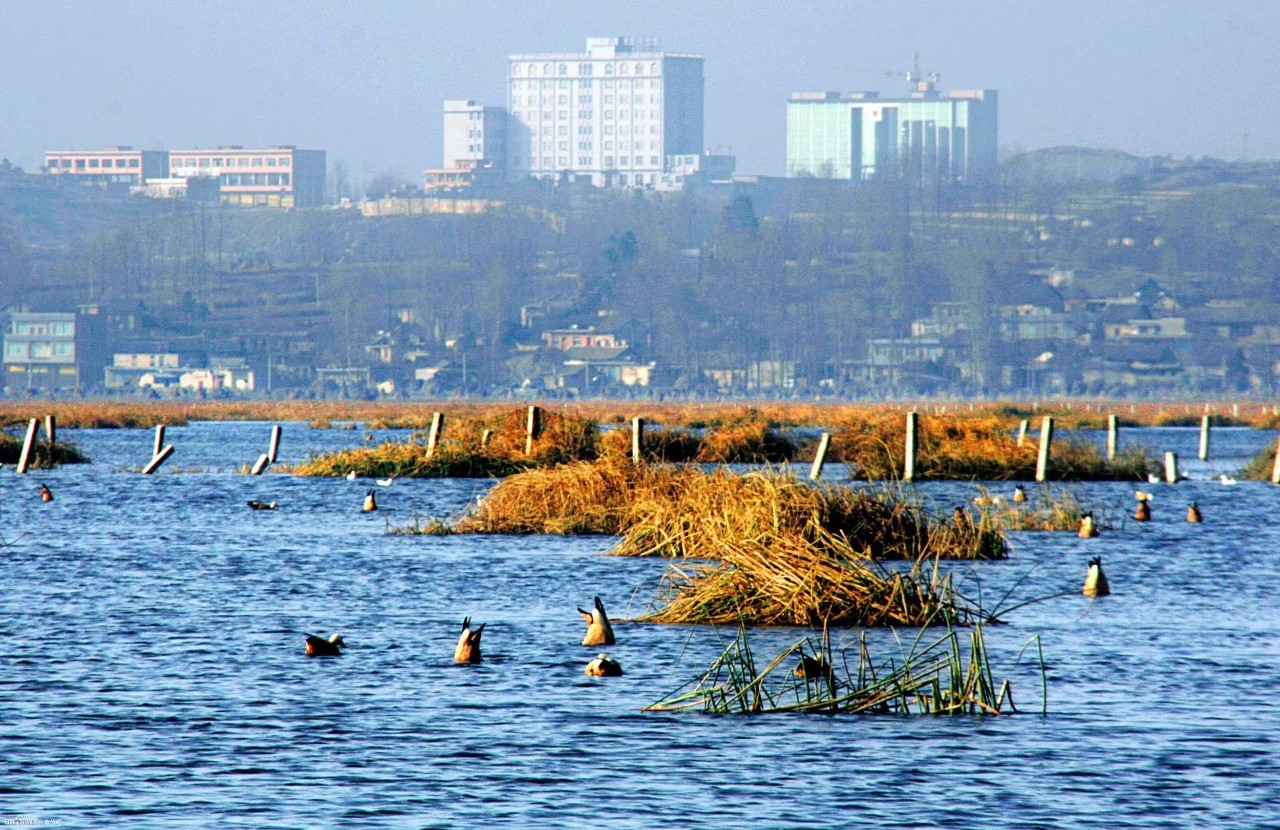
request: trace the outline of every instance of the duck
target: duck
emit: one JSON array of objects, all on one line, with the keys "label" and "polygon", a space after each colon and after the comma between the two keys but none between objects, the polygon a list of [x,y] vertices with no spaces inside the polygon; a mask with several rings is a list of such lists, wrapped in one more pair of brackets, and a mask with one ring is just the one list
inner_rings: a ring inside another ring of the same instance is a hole
[{"label": "duck", "polygon": [[378,510],[376,502],[375,493],[374,489],[369,489],[367,492],[363,502],[362,510],[365,512],[370,512]]},{"label": "duck", "polygon": [[832,677],[832,669],[824,655],[813,656],[802,655],[799,663],[793,672],[796,677],[810,681],[822,679],[828,679]]},{"label": "duck", "polygon": [[51,502],[53,499],[53,495],[50,489],[44,484],[40,482],[39,491],[42,502]]},{"label": "duck", "polygon": [[1229,486],[1237,484],[1237,480],[1233,477],[1225,473],[1224,473],[1219,476],[1219,480],[1221,484]]},{"label": "duck", "polygon": [[1086,513],[1081,516],[1078,534],[1079,538],[1096,538],[1099,534],[1093,517],[1091,513]]},{"label": "duck", "polygon": [[1150,494],[1140,491],[1135,491],[1135,497],[1138,502],[1134,515],[1134,520],[1140,522],[1151,521],[1151,511],[1149,502],[1151,498]]},{"label": "duck", "polygon": [[308,657],[325,656],[337,656],[341,654],[340,648],[345,648],[345,642],[340,634],[334,633],[328,640],[312,635],[307,635],[305,643],[305,652]]},{"label": "duck", "polygon": [[962,506],[958,505],[954,507],[953,516],[954,522],[957,528],[962,529],[966,529],[970,527],[970,519]]},{"label": "duck", "polygon": [[1003,498],[997,494],[993,496],[982,496],[976,497],[972,500],[974,505],[979,506],[998,506],[1003,502]]},{"label": "duck", "polygon": [[594,605],[592,611],[586,611],[580,608],[577,609],[587,623],[589,627],[581,644],[585,646],[602,645],[613,645],[616,641],[609,619],[600,599],[597,595],[594,599]]},{"label": "duck", "polygon": [[1189,523],[1202,523],[1202,515],[1197,503],[1193,501],[1188,506],[1186,517],[1186,521]]},{"label": "duck", "polygon": [[384,479],[377,479],[376,481],[377,485],[384,487],[392,486],[396,476],[392,476]]},{"label": "duck", "polygon": [[357,474],[355,470],[350,470],[345,477],[347,480],[354,481],[358,478]]},{"label": "duck", "polygon": [[1027,501],[1027,498],[1025,490],[1022,485],[1016,485],[1012,499],[1015,503],[1023,503]]},{"label": "duck", "polygon": [[1147,482],[1151,484],[1155,484],[1160,483],[1161,479],[1157,474],[1149,473],[1147,476]]},{"label": "duck", "polygon": [[595,658],[588,663],[584,671],[587,676],[598,677],[613,677],[622,676],[623,672],[619,663],[615,660],[609,657],[604,653],[599,653]]},{"label": "duck", "polygon": [[485,624],[481,624],[478,628],[473,631],[470,626],[470,616],[464,618],[462,631],[455,649],[454,658],[454,663],[476,664],[482,661],[480,643]]},{"label": "duck", "polygon": [[1110,595],[1109,584],[1101,565],[1101,556],[1089,560],[1085,581],[1082,590],[1083,595],[1093,597],[1102,597]]},{"label": "duck", "polygon": [[251,510],[275,510],[277,506],[277,501],[265,502],[255,500],[251,500],[246,503]]}]

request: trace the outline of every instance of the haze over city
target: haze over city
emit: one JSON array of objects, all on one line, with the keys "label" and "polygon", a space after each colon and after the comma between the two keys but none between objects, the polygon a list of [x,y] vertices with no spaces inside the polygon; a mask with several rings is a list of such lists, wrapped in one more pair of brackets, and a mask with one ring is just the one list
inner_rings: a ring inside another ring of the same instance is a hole
[{"label": "haze over city", "polygon": [[0,155],[28,169],[39,169],[42,151],[124,144],[147,148],[285,144],[324,148],[359,179],[390,171],[414,181],[422,169],[441,163],[441,101],[456,97],[505,106],[506,60],[511,53],[579,51],[585,37],[608,35],[656,37],[666,51],[705,57],[706,149],[737,155],[739,174],[782,175],[785,159],[785,106],[788,95],[801,90],[874,90],[900,95],[917,52],[922,70],[939,72],[943,89],[997,89],[1001,98],[1000,144],[1003,151],[1069,145],[1117,149],[1140,155],[1274,158],[1280,155],[1280,109],[1263,105],[1274,66],[1274,36],[1280,29],[1280,6],[1269,2],[1032,4],[989,0],[976,3],[657,3],[641,4],[373,3],[154,3],[20,2],[7,5],[0,69],[7,82],[0,108]]}]

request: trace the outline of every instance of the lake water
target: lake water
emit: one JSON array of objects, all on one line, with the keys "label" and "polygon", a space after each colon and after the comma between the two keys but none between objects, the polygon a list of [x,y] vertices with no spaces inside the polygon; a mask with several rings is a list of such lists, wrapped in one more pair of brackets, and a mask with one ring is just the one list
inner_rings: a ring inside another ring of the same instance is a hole
[{"label": "lake water", "polygon": [[[196,424],[167,431],[178,452],[161,474],[131,474],[151,455],[150,431],[65,431],[95,462],[22,476],[0,471],[4,548],[0,624],[5,669],[0,680],[0,817],[66,827],[200,828],[443,827],[763,827],[1258,828],[1280,827],[1280,486],[1216,482],[1269,443],[1271,432],[1215,429],[1212,461],[1195,463],[1196,429],[1128,430],[1122,441],[1178,451],[1192,481],[1152,486],[1154,522],[1129,522],[1134,484],[1089,484],[1081,492],[1106,502],[1115,528],[1090,541],[1066,533],[1014,534],[1010,561],[959,566],[966,588],[995,598],[1021,579],[1014,596],[1026,599],[1080,587],[1088,557],[1101,555],[1115,594],[1093,603],[1074,595],[1023,607],[986,634],[997,678],[1010,677],[1021,714],[1004,718],[724,717],[639,711],[705,669],[733,631],[617,623],[618,644],[606,650],[623,664],[625,677],[595,680],[581,673],[597,649],[579,646],[584,627],[575,610],[600,594],[615,619],[638,614],[653,597],[663,561],[605,557],[609,538],[389,537],[386,526],[460,510],[492,486],[483,480],[400,480],[378,491],[380,511],[362,515],[360,501],[371,482],[236,474],[267,448],[267,424]],[[364,432],[286,426],[281,460],[361,442]],[[483,664],[455,667],[450,657],[464,615],[485,624]],[[336,632],[351,646],[340,659],[304,657],[303,634]],[[1042,718],[1039,668],[1018,651],[1038,633],[1049,668],[1048,715]],[[973,484],[925,483],[920,490],[943,507],[973,497]],[[758,653],[777,651],[803,634],[793,628],[753,633]],[[868,636],[875,655],[890,657],[894,634],[878,630]],[[1194,498],[1204,510],[1204,525],[1185,524],[1185,506]],[[248,499],[277,500],[276,512],[249,511]],[[41,480],[56,494],[46,505],[35,492]]]}]

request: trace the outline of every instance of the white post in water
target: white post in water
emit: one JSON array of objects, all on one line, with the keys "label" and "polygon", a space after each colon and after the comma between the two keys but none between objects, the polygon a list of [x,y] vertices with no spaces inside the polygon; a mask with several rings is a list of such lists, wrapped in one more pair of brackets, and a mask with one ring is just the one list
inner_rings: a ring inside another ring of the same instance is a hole
[{"label": "white post in water", "polygon": [[263,453],[255,463],[250,472],[253,475],[261,475],[270,463],[270,458],[269,454]]},{"label": "white post in water", "polygon": [[430,458],[434,453],[436,449],[444,427],[444,413],[440,412],[434,412],[432,418],[431,424],[428,436],[427,449],[427,457]]},{"label": "white post in water", "polygon": [[56,442],[56,418],[54,414],[50,414],[45,416],[45,430],[50,452],[50,458],[52,458],[52,453],[53,447]]},{"label": "white post in water", "polygon": [[153,458],[159,455],[164,447],[165,429],[164,424],[156,425],[153,449]]},{"label": "white post in water", "polygon": [[1113,413],[1108,416],[1108,427],[1106,449],[1106,457],[1108,462],[1114,461],[1117,452],[1118,444],[1118,417]]},{"label": "white post in water", "polygon": [[17,467],[16,472],[20,474],[26,474],[31,461],[34,445],[39,423],[38,419],[32,418],[29,423]]},{"label": "white post in water", "polygon": [[829,433],[824,432],[821,436],[809,477],[813,481],[817,481],[820,479],[825,460],[825,456],[829,447],[831,437]]},{"label": "white post in water", "polygon": [[644,426],[644,419],[640,417],[633,417],[632,422],[632,438],[631,459],[633,464],[640,465],[643,460],[643,454],[642,450]]},{"label": "white post in water", "polygon": [[1020,447],[1024,445],[1027,433],[1029,429],[1029,419],[1021,419],[1017,441],[1017,446]]},{"label": "white post in water", "polygon": [[480,444],[482,448],[487,447],[493,433],[493,429],[484,429],[482,433],[481,440]]},{"label": "white post in water", "polygon": [[271,435],[268,453],[268,459],[271,464],[276,462],[282,431],[281,425],[273,425]]},{"label": "white post in water", "polygon": [[913,411],[906,414],[906,428],[903,481],[913,481],[915,473],[917,449],[918,414]]},{"label": "white post in water", "polygon": [[173,445],[167,445],[160,451],[155,454],[152,459],[142,470],[142,474],[152,474],[157,469],[173,454],[174,450]]},{"label": "white post in water", "polygon": [[1203,415],[1201,421],[1201,425],[1199,441],[1198,456],[1199,460],[1204,461],[1208,461],[1210,441],[1210,415]]},{"label": "white post in water", "polygon": [[529,406],[527,414],[525,455],[532,455],[534,442],[538,436],[541,425],[541,412],[538,406]]},{"label": "white post in water", "polygon": [[1164,456],[1165,476],[1166,482],[1172,484],[1177,482],[1178,478],[1177,454],[1172,451],[1166,451]]},{"label": "white post in water", "polygon": [[1278,439],[1276,453],[1273,465],[1271,480],[1273,484],[1280,485],[1280,439]]},{"label": "white post in water", "polygon": [[1053,430],[1053,416],[1044,416],[1040,432],[1040,440],[1036,471],[1036,482],[1042,482],[1046,480]]}]

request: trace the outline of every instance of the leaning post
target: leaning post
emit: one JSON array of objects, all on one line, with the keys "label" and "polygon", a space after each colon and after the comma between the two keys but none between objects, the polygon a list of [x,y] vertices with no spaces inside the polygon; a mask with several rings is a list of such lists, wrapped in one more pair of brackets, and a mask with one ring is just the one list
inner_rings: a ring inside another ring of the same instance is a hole
[{"label": "leaning post", "polygon": [[1114,461],[1117,452],[1118,442],[1118,417],[1113,413],[1108,416],[1108,428],[1106,450],[1107,458],[1108,462]]},{"label": "leaning post", "polygon": [[444,428],[444,413],[438,411],[433,413],[430,429],[428,434],[427,449],[427,458],[432,457],[437,447]]},{"label": "leaning post", "polygon": [[541,411],[539,407],[532,405],[528,407],[527,413],[525,455],[532,455],[534,443],[541,429]]},{"label": "leaning post", "polygon": [[26,474],[31,461],[39,423],[38,419],[32,418],[29,422],[23,445],[17,467],[16,472],[20,474]]},{"label": "leaning post", "polygon": [[813,481],[817,481],[820,479],[831,437],[830,433],[823,432],[821,436],[810,473],[809,478]]},{"label": "leaning post", "polygon": [[1272,483],[1280,485],[1280,440],[1278,440],[1276,453],[1273,465],[1273,469],[1271,479]]},{"label": "leaning post", "polygon": [[271,435],[268,453],[268,458],[270,464],[276,462],[282,431],[281,425],[273,425]]},{"label": "leaning post", "polygon": [[1045,416],[1042,421],[1039,449],[1035,478],[1037,482],[1044,482],[1047,477],[1047,471],[1050,454],[1053,430],[1053,416]]},{"label": "leaning post", "polygon": [[148,464],[143,468],[142,473],[148,475],[153,473],[173,454],[174,450],[173,445],[167,445],[161,451],[156,453]]},{"label": "leaning post", "polygon": [[166,429],[164,424],[160,424],[156,426],[153,448],[153,459],[160,454],[164,446],[165,433]]},{"label": "leaning post", "polygon": [[1017,447],[1023,447],[1029,428],[1029,419],[1021,419],[1017,441]]}]

